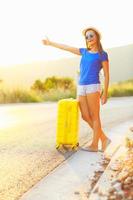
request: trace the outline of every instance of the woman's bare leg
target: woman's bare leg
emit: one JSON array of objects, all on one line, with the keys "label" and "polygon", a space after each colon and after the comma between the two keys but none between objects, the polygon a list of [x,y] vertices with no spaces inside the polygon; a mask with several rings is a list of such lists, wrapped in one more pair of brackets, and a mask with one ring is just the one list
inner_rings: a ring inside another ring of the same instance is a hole
[{"label": "woman's bare leg", "polygon": [[[87,98],[87,96],[79,96],[78,99],[80,109],[83,120],[87,122],[92,129],[93,129],[93,122],[89,108]],[[101,130],[100,134],[99,139],[101,139],[103,145],[102,146],[103,149],[106,144],[107,137],[106,136],[102,129]],[[94,139],[93,137],[93,141],[95,141]],[[93,143],[92,141],[92,145],[93,147]],[[99,122],[100,123],[101,125],[101,122]],[[95,142],[94,145],[95,147]],[[98,146],[97,144],[96,147]],[[100,117],[99,120],[100,121]]]},{"label": "woman's bare leg", "polygon": [[81,113],[82,119],[87,122],[92,129],[93,129],[93,125],[89,110],[87,100],[87,96],[79,96],[78,99],[80,109]]},{"label": "woman's bare leg", "polygon": [[97,150],[98,148],[98,143],[100,138],[102,142],[102,149],[104,149],[106,145],[107,138],[103,131],[101,127],[100,112],[100,93],[98,92],[94,92],[96,93],[87,94],[87,100],[88,106],[90,113],[92,121],[93,129],[93,140],[91,146],[90,144],[90,148],[95,149],[93,150]]}]

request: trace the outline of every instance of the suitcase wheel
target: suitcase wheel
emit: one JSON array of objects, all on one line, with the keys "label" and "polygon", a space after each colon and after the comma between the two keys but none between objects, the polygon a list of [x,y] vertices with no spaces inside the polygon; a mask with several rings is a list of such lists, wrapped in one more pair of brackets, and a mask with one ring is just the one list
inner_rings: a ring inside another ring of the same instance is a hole
[{"label": "suitcase wheel", "polygon": [[56,145],[56,149],[59,149],[60,145]]},{"label": "suitcase wheel", "polygon": [[79,146],[79,143],[77,143],[77,144],[72,146],[72,150],[77,150]]},{"label": "suitcase wheel", "polygon": [[77,150],[77,146],[72,146],[72,150]]},{"label": "suitcase wheel", "polygon": [[76,144],[78,148],[79,144],[79,143]]}]

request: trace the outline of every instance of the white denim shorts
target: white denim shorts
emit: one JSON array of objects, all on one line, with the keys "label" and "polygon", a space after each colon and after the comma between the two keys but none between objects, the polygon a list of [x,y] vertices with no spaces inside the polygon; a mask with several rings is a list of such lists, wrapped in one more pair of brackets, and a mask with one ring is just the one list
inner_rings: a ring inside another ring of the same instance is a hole
[{"label": "white denim shorts", "polygon": [[101,93],[102,91],[101,85],[99,82],[98,84],[94,84],[84,85],[78,85],[77,88],[77,96],[85,96],[90,93],[94,93],[98,91],[99,92]]}]

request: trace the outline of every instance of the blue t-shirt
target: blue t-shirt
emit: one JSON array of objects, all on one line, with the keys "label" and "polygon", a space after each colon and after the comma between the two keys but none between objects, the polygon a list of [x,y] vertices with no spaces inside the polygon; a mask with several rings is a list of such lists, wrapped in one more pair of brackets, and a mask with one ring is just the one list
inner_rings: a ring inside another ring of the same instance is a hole
[{"label": "blue t-shirt", "polygon": [[86,48],[79,48],[81,54],[80,69],[79,82],[78,80],[79,85],[83,85],[94,84],[100,83],[99,77],[99,73],[102,68],[102,66],[101,62],[104,61],[108,60],[108,54],[104,51],[103,50],[101,54],[97,53],[99,52],[95,53],[91,52]]}]

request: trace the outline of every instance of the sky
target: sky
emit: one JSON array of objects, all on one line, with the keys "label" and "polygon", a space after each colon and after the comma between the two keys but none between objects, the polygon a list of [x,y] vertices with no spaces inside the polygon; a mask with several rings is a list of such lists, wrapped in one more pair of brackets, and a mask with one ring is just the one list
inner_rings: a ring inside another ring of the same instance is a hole
[{"label": "sky", "polygon": [[35,61],[57,59],[75,56],[72,53],[60,50],[53,47],[43,45],[41,41],[46,35],[51,40],[60,43],[65,44],[79,48],[86,46],[82,32],[84,28],[92,26],[97,28],[102,33],[102,42],[104,49],[131,44],[133,43],[133,32],[132,21],[133,17],[132,6],[132,0],[62,0],[0,0],[0,66],[5,67],[16,64],[27,63]]}]

